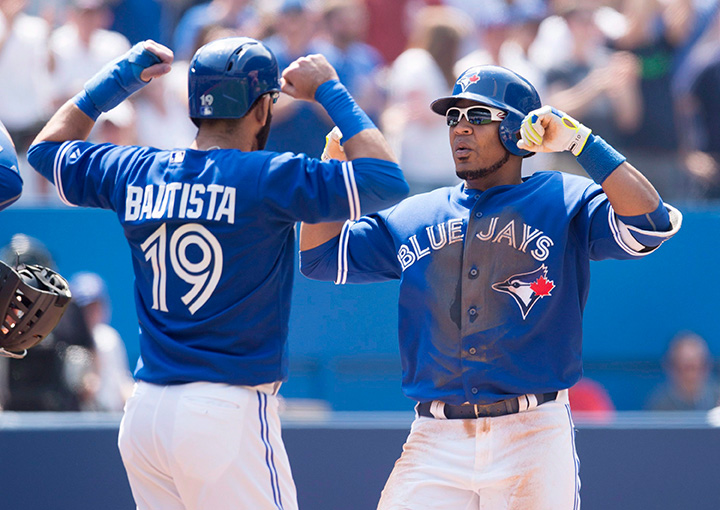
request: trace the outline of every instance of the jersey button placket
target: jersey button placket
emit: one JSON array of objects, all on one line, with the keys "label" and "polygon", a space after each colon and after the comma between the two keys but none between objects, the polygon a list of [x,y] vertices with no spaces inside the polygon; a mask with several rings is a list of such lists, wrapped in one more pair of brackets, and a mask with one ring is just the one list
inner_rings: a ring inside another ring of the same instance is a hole
[{"label": "jersey button placket", "polygon": [[479,273],[478,269],[476,267],[472,267],[469,272],[467,276],[471,279],[475,279],[478,277]]}]

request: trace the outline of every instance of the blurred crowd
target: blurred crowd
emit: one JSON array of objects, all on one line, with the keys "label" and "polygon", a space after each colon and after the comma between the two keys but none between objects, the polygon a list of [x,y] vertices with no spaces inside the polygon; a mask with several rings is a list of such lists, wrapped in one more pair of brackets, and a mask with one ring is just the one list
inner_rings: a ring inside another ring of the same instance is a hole
[{"label": "blurred crowd", "polygon": [[[526,76],[539,89],[543,101],[576,117],[619,149],[650,178],[666,201],[720,198],[720,131],[713,121],[720,117],[720,33],[719,0],[463,0],[31,0],[0,0],[0,117],[10,131],[21,154],[55,108],[74,95],[101,66],[140,40],[151,38],[170,46],[177,56],[173,71],[100,119],[92,135],[92,140],[170,148],[188,145],[196,131],[186,114],[187,61],[201,44],[220,37],[243,34],[266,41],[284,67],[302,54],[323,53],[338,71],[340,78],[393,144],[414,193],[456,182],[444,122],[428,108],[432,100],[449,92],[457,75],[473,64],[496,63]],[[276,109],[268,149],[320,154],[331,121],[320,107],[283,96]],[[56,200],[45,182],[23,164],[26,183],[24,201],[44,202]],[[528,161],[526,172],[549,165],[570,172],[583,172],[567,155],[538,155]]]},{"label": "blurred crowd", "polygon": [[[173,72],[152,82],[129,100],[100,117],[91,135],[92,141],[171,148],[189,146],[197,130],[187,116],[187,63],[197,48],[216,38],[239,35],[262,39],[274,52],[282,69],[303,54],[323,53],[336,69],[342,82],[392,143],[413,193],[456,183],[445,121],[428,108],[432,100],[449,93],[458,74],[472,65],[491,63],[508,67],[532,81],[544,102],[568,113],[605,138],[650,178],[666,202],[720,199],[720,0],[51,0],[0,0],[0,117],[17,145],[25,187],[21,205],[57,204],[53,188],[26,165],[23,154],[53,111],[79,91],[98,69],[142,39],[154,39],[174,49]],[[132,384],[122,340],[109,325],[110,299],[100,276],[83,272],[72,279],[76,308],[50,338],[36,349],[37,365],[0,363],[0,409],[120,410]],[[686,332],[671,342],[664,365],[668,381],[649,398],[648,409],[708,409],[718,404],[720,387],[712,376],[714,364],[704,339]],[[281,95],[275,110],[267,150],[320,154],[332,122],[320,106]],[[524,165],[524,171],[550,167],[581,174],[581,168],[567,154],[537,154]],[[575,390],[591,408],[613,411],[612,402],[592,380]],[[39,241],[15,236],[13,242],[27,249],[28,257],[48,257],[44,264],[52,268],[52,260]],[[24,395],[25,381],[34,381],[35,395]]]}]

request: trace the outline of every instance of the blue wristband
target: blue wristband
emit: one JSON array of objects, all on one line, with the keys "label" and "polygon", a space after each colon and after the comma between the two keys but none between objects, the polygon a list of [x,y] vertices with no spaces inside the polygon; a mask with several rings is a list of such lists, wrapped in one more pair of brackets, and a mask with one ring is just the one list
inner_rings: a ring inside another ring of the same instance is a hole
[{"label": "blue wristband", "polygon": [[126,53],[114,61],[105,66],[89,80],[84,84],[84,91],[76,95],[73,99],[74,103],[85,113],[94,120],[103,112],[108,112],[148,83],[139,78],[143,70],[151,66],[162,62],[158,56],[144,48],[144,43],[140,42],[135,45]]},{"label": "blue wristband", "polygon": [[591,134],[588,139],[583,150],[577,157],[577,161],[594,181],[601,185],[608,176],[621,164],[626,161],[626,157],[621,154],[599,136]]},{"label": "blue wristband", "polygon": [[345,87],[337,80],[329,80],[318,87],[315,94],[315,98],[325,109],[335,124],[342,131],[343,140],[346,141],[365,129],[373,129],[377,127],[362,109],[358,106]]}]

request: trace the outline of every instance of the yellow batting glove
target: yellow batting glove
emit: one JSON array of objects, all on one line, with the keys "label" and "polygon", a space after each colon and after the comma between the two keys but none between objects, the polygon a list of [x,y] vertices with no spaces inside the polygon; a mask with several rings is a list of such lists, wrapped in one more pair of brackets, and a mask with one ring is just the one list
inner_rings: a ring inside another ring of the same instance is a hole
[{"label": "yellow batting glove", "polygon": [[529,113],[522,122],[520,130],[521,138],[518,143],[518,148],[535,152],[556,152],[569,151],[576,157],[581,153],[592,131],[565,113],[549,106],[544,106]]}]

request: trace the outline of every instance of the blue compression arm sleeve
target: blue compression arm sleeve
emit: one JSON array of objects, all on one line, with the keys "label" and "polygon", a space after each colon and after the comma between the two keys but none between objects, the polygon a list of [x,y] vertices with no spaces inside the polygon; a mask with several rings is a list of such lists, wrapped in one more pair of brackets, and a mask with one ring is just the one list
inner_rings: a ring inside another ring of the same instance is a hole
[{"label": "blue compression arm sleeve", "polygon": [[356,103],[347,90],[344,85],[337,80],[329,80],[318,87],[315,94],[315,98],[325,109],[333,121],[338,127],[342,133],[344,140],[348,140],[358,133],[366,129],[372,129],[376,127],[372,121],[367,115]]},{"label": "blue compression arm sleeve", "polygon": [[95,121],[102,112],[106,112],[112,109],[149,82],[141,80],[140,75],[144,69],[162,61],[158,56],[144,48],[144,43],[140,42],[133,46],[129,51],[119,58],[103,67],[99,72],[86,82],[83,90],[73,98],[74,103],[87,115]]}]

